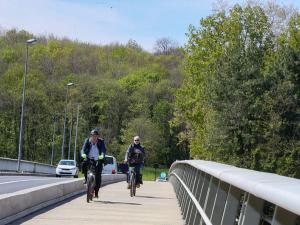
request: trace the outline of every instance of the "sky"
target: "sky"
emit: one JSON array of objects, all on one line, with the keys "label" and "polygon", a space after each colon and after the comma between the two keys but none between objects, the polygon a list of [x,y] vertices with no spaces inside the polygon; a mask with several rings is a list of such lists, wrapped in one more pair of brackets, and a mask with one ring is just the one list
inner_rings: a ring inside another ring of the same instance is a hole
[{"label": "sky", "polygon": [[[186,35],[189,25],[199,26],[200,19],[207,16],[211,13],[216,0],[0,0],[0,28],[6,30],[14,28],[20,30],[24,29],[36,35],[53,35],[59,38],[67,38],[83,42],[103,45],[116,42],[125,44],[130,39],[136,40],[139,45],[144,49],[148,51],[152,51],[156,40],[160,38],[169,38],[181,45],[186,44]],[[279,3],[284,2],[285,5],[293,4],[298,9],[300,9],[300,0],[286,0],[284,1],[276,1]],[[229,4],[242,3],[245,1],[239,0],[228,0]]]}]

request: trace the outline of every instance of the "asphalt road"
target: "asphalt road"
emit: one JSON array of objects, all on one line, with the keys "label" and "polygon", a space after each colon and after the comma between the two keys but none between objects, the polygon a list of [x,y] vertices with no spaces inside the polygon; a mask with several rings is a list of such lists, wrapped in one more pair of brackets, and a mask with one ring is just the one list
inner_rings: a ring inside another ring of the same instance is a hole
[{"label": "asphalt road", "polygon": [[29,188],[40,186],[47,184],[49,184],[63,181],[67,179],[74,179],[72,178],[61,178],[49,177],[29,176],[0,176],[0,195],[2,194],[11,193]]}]

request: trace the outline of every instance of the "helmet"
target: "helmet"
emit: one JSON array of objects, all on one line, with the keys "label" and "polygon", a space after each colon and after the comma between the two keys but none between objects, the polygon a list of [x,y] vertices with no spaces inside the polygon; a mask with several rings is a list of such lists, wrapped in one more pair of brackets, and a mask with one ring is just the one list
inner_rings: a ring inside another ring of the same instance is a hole
[{"label": "helmet", "polygon": [[99,133],[97,129],[93,129],[90,133],[92,135],[99,135]]}]

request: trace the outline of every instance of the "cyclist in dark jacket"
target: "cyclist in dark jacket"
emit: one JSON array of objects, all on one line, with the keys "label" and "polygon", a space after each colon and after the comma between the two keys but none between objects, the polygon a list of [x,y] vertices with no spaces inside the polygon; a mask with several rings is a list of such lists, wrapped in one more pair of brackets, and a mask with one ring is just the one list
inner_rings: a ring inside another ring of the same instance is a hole
[{"label": "cyclist in dark jacket", "polygon": [[84,160],[82,166],[82,170],[84,174],[85,180],[85,184],[87,180],[87,173],[89,162],[92,159],[97,160],[95,161],[99,160],[97,165],[96,168],[96,172],[95,176],[96,180],[95,191],[95,197],[98,198],[98,195],[99,189],[101,185],[101,175],[103,167],[104,160],[106,152],[106,149],[105,144],[103,139],[99,138],[99,132],[96,130],[92,130],[90,134],[90,138],[87,138],[84,142],[81,152],[82,159]]},{"label": "cyclist in dark jacket", "polygon": [[[139,136],[135,136],[133,139],[133,143],[129,145],[125,155],[125,159],[124,162],[129,164],[130,167],[134,167],[134,169],[136,173],[136,186],[140,188],[140,184],[142,184],[142,180],[141,167],[143,166],[145,155],[145,151],[144,147],[140,144],[140,140]],[[130,188],[129,184],[128,183],[128,188]],[[127,180],[129,183],[128,179]]]}]

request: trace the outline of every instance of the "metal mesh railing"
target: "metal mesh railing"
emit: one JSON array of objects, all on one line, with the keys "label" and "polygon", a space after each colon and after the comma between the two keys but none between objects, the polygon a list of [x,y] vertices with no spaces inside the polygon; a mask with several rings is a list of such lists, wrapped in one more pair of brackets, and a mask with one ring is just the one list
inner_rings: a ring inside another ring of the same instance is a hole
[{"label": "metal mesh railing", "polygon": [[170,182],[172,183],[177,196],[184,220],[189,225],[289,225],[298,225],[299,221],[300,207],[300,180],[281,176],[275,174],[253,171],[213,162],[197,160],[190,160],[186,161],[176,161],[170,169]]}]

